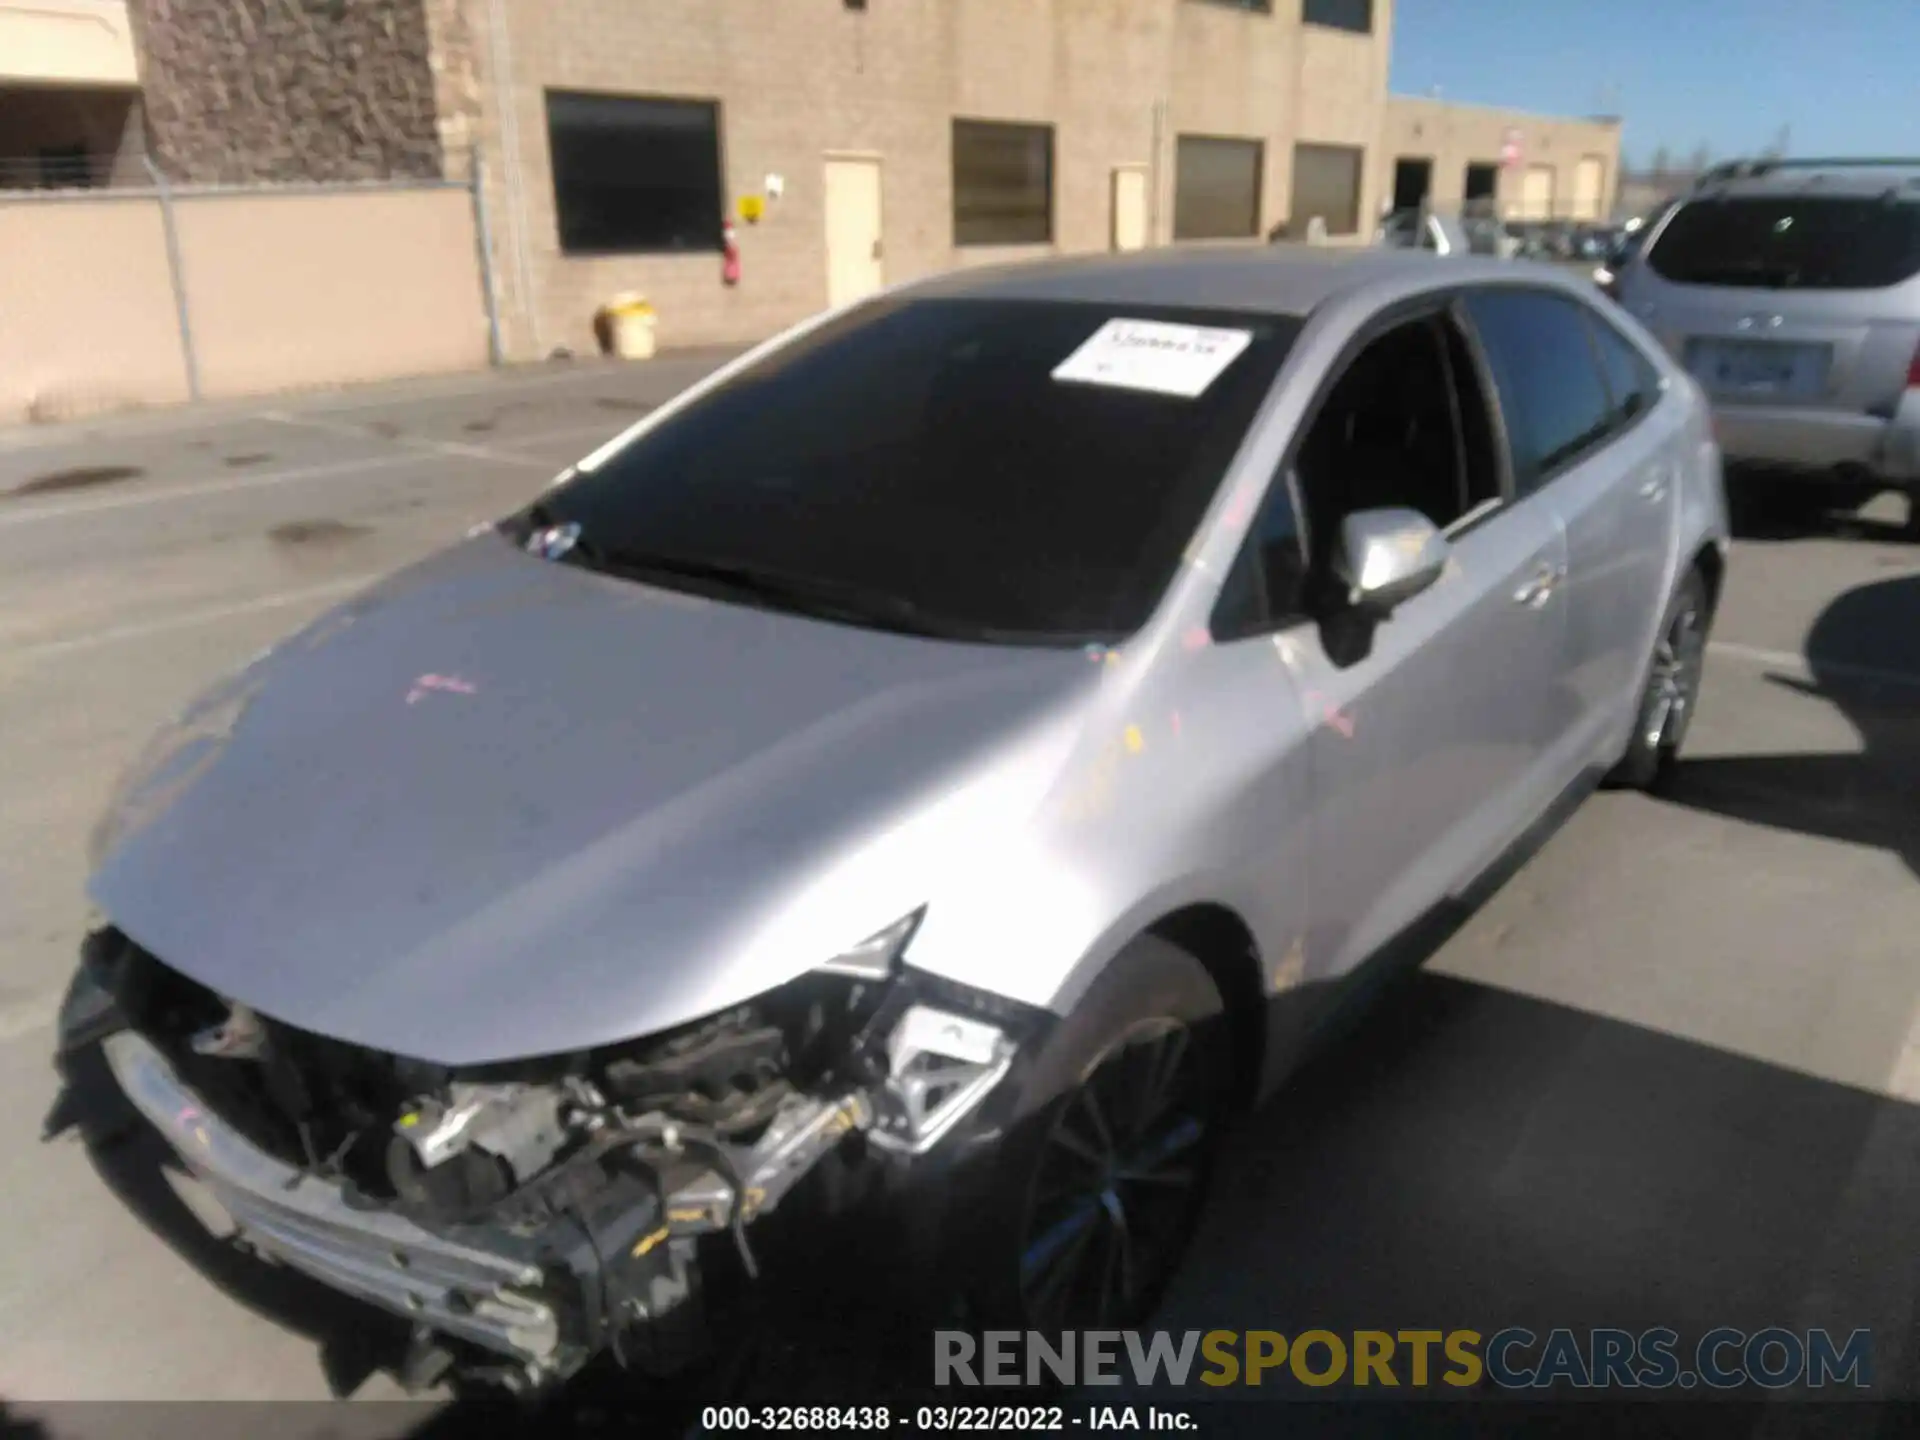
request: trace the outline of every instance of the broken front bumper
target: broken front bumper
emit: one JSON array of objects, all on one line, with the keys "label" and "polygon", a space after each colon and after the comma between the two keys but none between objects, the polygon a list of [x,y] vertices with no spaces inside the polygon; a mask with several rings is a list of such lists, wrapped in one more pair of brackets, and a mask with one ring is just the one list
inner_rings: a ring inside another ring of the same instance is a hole
[{"label": "broken front bumper", "polygon": [[215,1115],[178,1077],[165,1055],[137,1032],[122,1031],[103,1041],[106,1060],[130,1101],[155,1127],[232,1218],[242,1239],[259,1251],[336,1289],[525,1366],[529,1382],[571,1373],[597,1346],[585,1313],[584,1277],[566,1273],[554,1236],[520,1235],[489,1228],[458,1236],[429,1230],[392,1211],[351,1204],[339,1183],[301,1172],[259,1149]]},{"label": "broken front bumper", "polygon": [[120,1088],[233,1220],[238,1240],[260,1254],[415,1323],[418,1334],[461,1341],[499,1358],[492,1376],[523,1389],[563,1379],[604,1348],[653,1371],[674,1370],[703,1351],[708,1338],[697,1246],[702,1239],[729,1230],[746,1258],[745,1227],[763,1216],[855,1131],[865,1136],[863,1181],[852,1189],[892,1214],[875,1231],[898,1231],[903,1272],[935,1257],[950,1226],[956,1174],[996,1149],[1012,1092],[1002,1085],[1020,1049],[1009,1036],[1034,1034],[1035,1017],[970,1018],[952,996],[924,993],[925,983],[899,995],[899,1011],[888,1013],[887,1081],[830,1098],[795,1097],[757,1140],[709,1165],[698,1148],[674,1150],[669,1121],[648,1141],[622,1131],[605,1149],[578,1159],[590,1193],[567,1192],[532,1221],[521,1210],[459,1225],[418,1222],[397,1206],[370,1199],[337,1177],[301,1169],[261,1148],[215,1110],[181,1075],[167,1054],[138,1030],[113,1029],[99,1043]]}]

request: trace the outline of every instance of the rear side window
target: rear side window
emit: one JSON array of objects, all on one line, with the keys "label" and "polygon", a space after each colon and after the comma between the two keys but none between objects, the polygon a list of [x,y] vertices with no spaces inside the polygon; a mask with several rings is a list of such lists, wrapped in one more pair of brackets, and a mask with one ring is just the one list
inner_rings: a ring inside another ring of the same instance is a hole
[{"label": "rear side window", "polygon": [[1590,312],[1587,317],[1601,361],[1611,403],[1612,422],[1616,427],[1623,426],[1652,408],[1658,400],[1660,377],[1641,352],[1601,317]]},{"label": "rear side window", "polygon": [[1464,304],[1487,353],[1511,445],[1515,491],[1523,497],[1597,443],[1611,426],[1611,405],[1578,302],[1542,292],[1502,288],[1470,292]]},{"label": "rear side window", "polygon": [[1647,264],[1664,279],[1685,284],[1793,289],[1873,289],[1899,284],[1920,272],[1920,204],[1865,197],[1782,196],[1696,200],[1681,207],[1647,253]]}]

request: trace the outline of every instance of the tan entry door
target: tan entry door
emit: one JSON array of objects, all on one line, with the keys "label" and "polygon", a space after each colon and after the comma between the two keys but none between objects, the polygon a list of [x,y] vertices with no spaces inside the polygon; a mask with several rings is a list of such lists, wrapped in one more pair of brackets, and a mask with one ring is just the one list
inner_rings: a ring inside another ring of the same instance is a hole
[{"label": "tan entry door", "polygon": [[1544,220],[1553,218],[1555,179],[1553,166],[1536,166],[1528,167],[1523,176],[1520,212],[1520,218],[1528,220]]},{"label": "tan entry door", "polygon": [[1572,210],[1574,218],[1584,220],[1597,220],[1601,218],[1604,171],[1604,162],[1599,157],[1583,157],[1577,163],[1574,178]]},{"label": "tan entry door", "polygon": [[884,281],[880,160],[872,158],[836,157],[826,160],[824,187],[829,306],[847,305],[882,288]]},{"label": "tan entry door", "polygon": [[1148,173],[1145,166],[1116,166],[1112,174],[1111,209],[1111,245],[1115,251],[1131,251],[1145,248],[1148,242]]}]

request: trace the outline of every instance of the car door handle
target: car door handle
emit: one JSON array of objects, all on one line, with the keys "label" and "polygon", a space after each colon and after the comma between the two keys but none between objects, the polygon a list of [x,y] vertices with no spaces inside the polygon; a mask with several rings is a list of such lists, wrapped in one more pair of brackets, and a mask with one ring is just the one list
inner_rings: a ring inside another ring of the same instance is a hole
[{"label": "car door handle", "polygon": [[1534,609],[1542,608],[1549,600],[1560,582],[1565,578],[1566,569],[1542,561],[1531,578],[1513,593],[1515,602]]},{"label": "car door handle", "polygon": [[1638,487],[1638,493],[1642,498],[1652,502],[1657,502],[1665,497],[1666,489],[1666,482],[1664,477],[1657,476],[1644,480]]}]

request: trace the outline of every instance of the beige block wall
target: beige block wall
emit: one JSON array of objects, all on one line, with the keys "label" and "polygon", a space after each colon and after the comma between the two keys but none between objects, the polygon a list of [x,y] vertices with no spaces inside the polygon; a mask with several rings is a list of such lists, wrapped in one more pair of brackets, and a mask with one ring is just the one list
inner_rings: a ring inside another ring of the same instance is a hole
[{"label": "beige block wall", "polygon": [[[1376,0],[1374,7],[1374,34],[1364,37],[1321,27],[1302,27],[1301,84],[1294,128],[1299,141],[1363,147],[1359,232],[1353,239],[1364,241],[1371,238],[1372,220],[1391,181],[1391,163],[1383,163],[1380,138],[1385,112],[1391,44],[1392,5]],[[1290,164],[1286,184],[1291,185]]]},{"label": "beige block wall", "polygon": [[1438,209],[1457,208],[1463,197],[1465,170],[1468,163],[1499,163],[1507,132],[1518,131],[1522,152],[1519,166],[1501,169],[1496,196],[1503,216],[1518,211],[1523,171],[1533,166],[1550,166],[1554,172],[1554,209],[1556,216],[1571,216],[1576,168],[1581,158],[1592,157],[1603,162],[1599,216],[1610,215],[1619,181],[1621,131],[1618,122],[1553,117],[1414,97],[1392,96],[1386,101],[1379,160],[1384,196],[1390,196],[1394,163],[1400,158],[1429,158],[1433,162],[1431,200]]},{"label": "beige block wall", "polygon": [[[826,304],[822,162],[834,151],[880,156],[886,274],[891,284],[957,266],[1030,258],[1034,247],[956,249],[952,242],[950,127],[955,117],[1052,123],[1055,143],[1054,242],[1036,253],[1094,251],[1109,245],[1111,170],[1152,161],[1155,101],[1167,106],[1154,209],[1160,237],[1171,232],[1173,139],[1180,133],[1248,137],[1264,141],[1263,231],[1285,219],[1295,136],[1366,146],[1368,210],[1383,183],[1375,156],[1385,94],[1390,3],[1376,0],[1376,33],[1365,38],[1300,25],[1300,0],[1276,0],[1272,15],[1196,0],[873,0],[863,12],[829,0],[475,0],[482,111],[475,128],[484,149],[508,354],[519,358],[593,347],[592,312],[613,292],[638,288],[655,303],[663,345],[754,340]],[[730,207],[778,173],[787,187],[758,225],[738,225],[743,274],[737,287],[723,285],[719,255],[566,257],[559,254],[544,110],[545,88],[720,100],[725,193]],[[504,14],[506,45],[491,25]]]},{"label": "beige block wall", "polygon": [[220,195],[182,198],[177,204],[178,231],[203,393],[212,397],[484,367],[489,356],[470,197],[461,189],[303,195]]},{"label": "beige block wall", "polygon": [[153,199],[130,196],[69,201],[44,199],[0,201],[0,389],[0,423],[65,420],[104,409],[177,402],[189,393],[169,279],[160,207]]},{"label": "beige block wall", "polygon": [[[483,367],[488,361],[488,339],[470,197],[463,189],[377,192],[179,195],[173,207],[203,396],[240,395]],[[78,199],[0,199],[0,423],[62,420],[113,409],[180,402],[190,395],[160,204],[149,192],[98,192]]]}]

